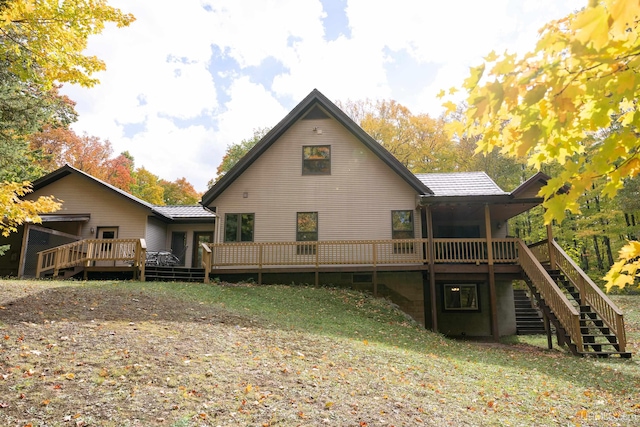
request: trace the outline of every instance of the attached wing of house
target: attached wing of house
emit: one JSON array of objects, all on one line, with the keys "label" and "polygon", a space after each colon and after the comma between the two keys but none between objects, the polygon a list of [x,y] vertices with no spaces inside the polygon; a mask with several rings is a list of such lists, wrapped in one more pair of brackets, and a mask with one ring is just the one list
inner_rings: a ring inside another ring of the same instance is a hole
[{"label": "attached wing of house", "polygon": [[[54,213],[42,215],[42,224],[27,224],[17,233],[11,235],[8,242],[11,246],[9,256],[0,258],[0,271],[4,275],[35,276],[37,269],[37,253],[61,245],[93,239],[111,239],[125,241],[138,241],[143,238],[148,251],[172,250],[180,257],[183,264],[189,266],[195,263],[193,249],[202,241],[212,241],[215,215],[201,206],[155,206],[69,165],[65,165],[33,182],[33,192],[25,197],[31,199],[46,195],[52,195],[62,201],[62,209]],[[100,262],[114,268],[116,261]]]}]

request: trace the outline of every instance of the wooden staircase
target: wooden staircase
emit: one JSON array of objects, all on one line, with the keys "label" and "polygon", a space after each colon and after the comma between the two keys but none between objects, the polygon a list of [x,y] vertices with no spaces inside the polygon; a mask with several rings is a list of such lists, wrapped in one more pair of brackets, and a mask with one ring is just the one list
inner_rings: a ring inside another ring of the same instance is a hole
[{"label": "wooden staircase", "polygon": [[605,323],[599,314],[584,300],[579,291],[564,275],[561,270],[548,270],[549,274],[559,286],[562,289],[570,296],[570,300],[579,311],[580,315],[580,329],[584,350],[577,353],[586,356],[607,357],[613,355],[618,355],[623,358],[630,358],[632,353],[620,350],[620,344],[617,337]]},{"label": "wooden staircase", "polygon": [[533,335],[546,334],[546,331],[541,313],[539,309],[535,307],[532,301],[525,290],[521,289],[514,289],[514,296],[516,323],[516,331],[517,335]]},{"label": "wooden staircase", "polygon": [[[633,355],[625,350],[626,342],[623,314],[559,246],[555,241],[550,244],[539,245],[531,250],[522,248],[521,264],[526,264],[525,273],[525,280],[543,313],[555,327],[558,343],[567,346],[574,355],[589,357],[603,357],[618,356],[622,358],[629,358]],[[533,256],[537,259],[533,260],[529,256]]]}]

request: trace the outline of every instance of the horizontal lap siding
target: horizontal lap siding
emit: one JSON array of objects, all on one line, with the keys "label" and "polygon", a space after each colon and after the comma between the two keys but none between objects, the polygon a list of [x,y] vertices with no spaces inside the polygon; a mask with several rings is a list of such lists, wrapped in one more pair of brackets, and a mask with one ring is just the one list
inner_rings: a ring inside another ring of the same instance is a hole
[{"label": "horizontal lap siding", "polygon": [[165,224],[158,220],[154,218],[149,218],[148,221],[145,240],[146,242],[147,250],[152,251],[158,251],[168,249],[168,246],[166,246],[167,234],[167,228]]},{"label": "horizontal lap siding", "polygon": [[[217,208],[219,241],[224,238],[224,213],[255,213],[255,242],[296,241],[296,212],[317,211],[319,223],[319,240],[391,239],[391,210],[414,210],[415,236],[420,238],[420,215],[416,208],[416,191],[411,187],[341,125],[332,119],[319,120],[302,120],[297,122],[218,197],[211,205]],[[302,175],[302,149],[303,145],[331,145],[331,175]],[[322,133],[313,132],[314,127],[321,129]]]},{"label": "horizontal lap siding", "polygon": [[[29,195],[28,199],[34,199],[40,196],[47,196],[52,195],[63,201],[61,209],[54,214],[90,214],[90,221],[82,225],[81,237],[86,238],[95,238],[95,231],[100,227],[118,227],[118,238],[145,238],[146,223],[149,210],[86,178],[74,174],[70,174]],[[89,230],[94,227],[94,234]]]}]

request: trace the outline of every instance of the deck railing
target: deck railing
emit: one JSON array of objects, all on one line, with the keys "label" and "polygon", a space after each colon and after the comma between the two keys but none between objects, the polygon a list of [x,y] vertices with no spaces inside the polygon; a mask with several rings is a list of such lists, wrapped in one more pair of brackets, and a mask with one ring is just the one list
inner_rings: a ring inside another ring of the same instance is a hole
[{"label": "deck railing", "polygon": [[574,342],[578,352],[584,351],[580,326],[580,315],[562,291],[550,276],[530,248],[525,245],[523,241],[519,241],[519,263],[529,279],[540,293],[546,304],[551,310]]},{"label": "deck railing", "polygon": [[144,280],[144,272],[146,245],[144,239],[87,239],[74,242],[39,252],[36,271],[36,278],[46,271],[53,270],[53,275],[57,276],[60,270],[80,266],[90,266],[92,262],[107,263],[129,263],[133,267],[139,268],[141,272],[141,279]]},{"label": "deck railing", "polygon": [[[220,268],[253,268],[260,269],[268,267],[291,266],[326,267],[330,266],[363,265],[377,267],[382,265],[413,264],[424,264],[429,262],[428,249],[428,239],[395,239],[387,240],[337,241],[238,243],[209,243],[204,245],[211,250],[203,258],[203,267],[208,270]],[[487,239],[434,239],[434,262],[439,263],[488,263]],[[494,239],[492,243],[494,257],[493,262],[500,263],[516,263],[518,258],[517,239]]]},{"label": "deck railing", "polygon": [[619,346],[619,351],[624,352],[626,345],[626,335],[624,325],[624,318],[622,312],[572,259],[566,253],[554,240],[550,248],[553,253],[557,268],[561,270],[574,287],[578,289],[583,300],[594,309],[611,330],[614,331],[617,337]]}]

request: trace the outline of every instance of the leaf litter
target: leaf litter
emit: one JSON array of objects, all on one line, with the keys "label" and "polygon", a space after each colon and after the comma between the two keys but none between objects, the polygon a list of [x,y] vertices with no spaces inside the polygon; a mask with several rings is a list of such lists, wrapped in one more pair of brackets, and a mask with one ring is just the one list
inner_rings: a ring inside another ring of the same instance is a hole
[{"label": "leaf litter", "polygon": [[[637,362],[597,361],[575,358],[564,353],[523,344],[488,344],[451,341],[404,322],[385,322],[387,314],[401,317],[390,304],[349,291],[283,289],[306,303],[319,292],[340,310],[354,310],[356,316],[380,315],[374,322],[376,330],[367,330],[365,317],[350,337],[306,331],[304,323],[295,327],[276,318],[266,318],[259,312],[231,309],[232,303],[201,301],[168,291],[157,292],[124,282],[106,286],[52,282],[0,281],[0,378],[0,425],[45,426],[135,426],[139,425],[196,426],[254,425],[261,426],[349,426],[604,425],[637,425],[640,421],[640,375]],[[267,302],[282,315],[301,301]],[[325,314],[333,310],[327,306],[315,308]],[[250,297],[253,289],[242,289]],[[330,330],[329,324],[317,328]]]}]

